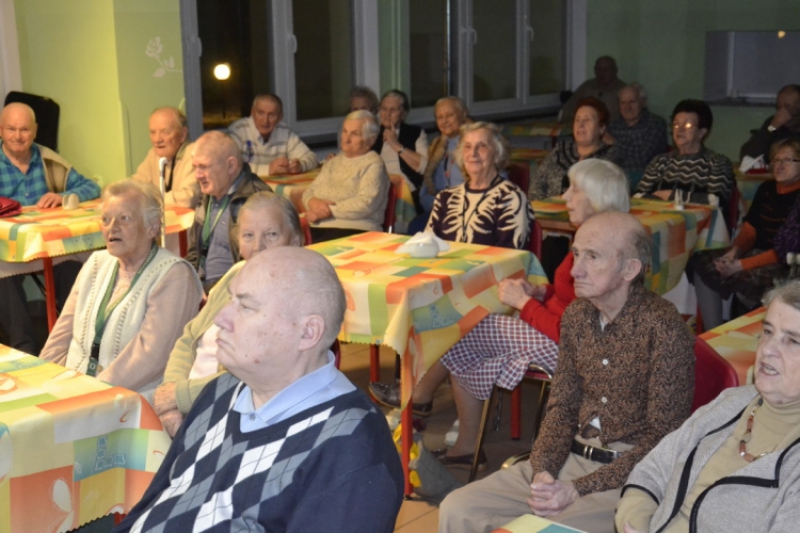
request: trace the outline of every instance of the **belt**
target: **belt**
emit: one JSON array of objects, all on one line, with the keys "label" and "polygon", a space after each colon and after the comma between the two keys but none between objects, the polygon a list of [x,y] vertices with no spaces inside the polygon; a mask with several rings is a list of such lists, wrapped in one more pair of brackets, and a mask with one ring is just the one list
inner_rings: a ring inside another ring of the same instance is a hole
[{"label": "belt", "polygon": [[573,440],[571,448],[571,452],[590,460],[601,463],[608,464],[621,457],[623,452],[607,449],[599,448],[584,444],[576,440]]}]

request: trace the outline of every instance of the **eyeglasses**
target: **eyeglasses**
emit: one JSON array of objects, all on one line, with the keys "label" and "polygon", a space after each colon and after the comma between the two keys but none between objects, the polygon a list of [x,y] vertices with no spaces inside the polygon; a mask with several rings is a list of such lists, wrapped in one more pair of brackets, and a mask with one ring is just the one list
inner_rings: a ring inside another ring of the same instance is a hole
[{"label": "eyeglasses", "polygon": [[695,124],[688,122],[689,123],[679,124],[676,123],[672,125],[673,130],[689,130],[695,127]]},{"label": "eyeglasses", "polygon": [[790,163],[796,163],[800,162],[800,160],[791,158],[786,158],[782,159],[775,159],[770,162],[774,166],[778,166],[776,165],[782,164],[786,165]]}]

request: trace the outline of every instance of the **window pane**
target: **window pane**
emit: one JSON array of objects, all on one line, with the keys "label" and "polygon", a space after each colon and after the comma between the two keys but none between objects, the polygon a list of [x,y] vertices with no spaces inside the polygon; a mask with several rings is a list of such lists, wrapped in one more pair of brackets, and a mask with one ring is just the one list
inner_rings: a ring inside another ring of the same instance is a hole
[{"label": "window pane", "polygon": [[447,9],[448,0],[410,0],[409,5],[411,100],[412,107],[432,106],[440,98],[448,94],[448,63],[447,28],[448,24]]},{"label": "window pane", "polygon": [[[238,118],[249,115],[253,97],[257,94],[270,91],[270,43],[268,2],[264,0],[246,0],[235,2],[221,2],[217,0],[197,0],[199,35],[204,49],[200,60],[203,115],[203,126],[205,130],[225,127]],[[214,66],[226,62],[230,67],[230,79],[219,80],[214,77]]]},{"label": "window pane", "polygon": [[350,0],[294,0],[293,5],[293,32],[297,40],[297,52],[294,57],[295,65],[295,78],[298,120],[316,119],[343,115],[347,110],[347,98],[354,82],[353,58],[351,36],[354,32]]},{"label": "window pane", "polygon": [[529,78],[531,95],[558,93],[564,85],[565,45],[565,0],[530,0],[530,25],[534,32],[534,37],[530,45],[530,71]]},{"label": "window pane", "polygon": [[474,49],[474,61],[473,92],[475,101],[482,101],[512,98],[516,97],[516,26],[517,22],[516,11],[516,0],[495,0],[490,2],[486,1],[473,1],[473,26],[477,33],[477,43]]}]

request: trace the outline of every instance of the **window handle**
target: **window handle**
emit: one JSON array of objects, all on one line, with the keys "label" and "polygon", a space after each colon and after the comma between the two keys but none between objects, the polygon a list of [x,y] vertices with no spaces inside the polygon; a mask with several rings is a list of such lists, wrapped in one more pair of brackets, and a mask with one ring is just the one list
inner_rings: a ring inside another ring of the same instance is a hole
[{"label": "window handle", "polygon": [[291,45],[292,50],[292,54],[296,54],[297,52],[298,45],[296,36],[293,34],[288,34],[288,39]]},{"label": "window handle", "polygon": [[525,32],[528,37],[528,41],[531,42],[534,40],[535,33],[532,27],[528,26],[525,27]]},{"label": "window handle", "polygon": [[469,28],[469,31],[472,36],[472,43],[473,45],[477,45],[478,40],[478,36],[477,31],[473,28]]}]

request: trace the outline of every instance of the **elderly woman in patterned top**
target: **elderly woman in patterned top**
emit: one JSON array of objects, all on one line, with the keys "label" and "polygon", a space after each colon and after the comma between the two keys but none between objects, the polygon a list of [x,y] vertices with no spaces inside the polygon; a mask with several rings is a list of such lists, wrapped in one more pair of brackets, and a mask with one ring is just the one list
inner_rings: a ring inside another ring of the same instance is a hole
[{"label": "elderly woman in patterned top", "polygon": [[734,177],[732,165],[729,159],[706,148],[704,142],[713,125],[713,116],[710,108],[704,101],[688,99],[678,103],[672,113],[673,140],[675,148],[672,152],[657,156],[647,167],[643,177],[637,187],[636,196],[651,195],[664,200],[674,200],[676,191],[680,191],[684,202],[707,204],[716,207],[726,207],[734,185]]},{"label": "elderly woman in patterned top", "polygon": [[504,180],[500,173],[509,163],[509,146],[496,125],[485,122],[476,122],[462,128],[460,141],[454,156],[466,183],[440,191],[436,196],[426,231],[431,231],[444,240],[521,249],[527,246],[534,213],[527,200],[525,193],[510,181]]},{"label": "elderly woman in patterned top", "polygon": [[579,100],[573,123],[573,136],[559,141],[558,145],[547,156],[538,167],[529,187],[528,195],[530,200],[539,200],[563,194],[569,186],[567,171],[577,162],[592,158],[603,159],[619,165],[621,157],[617,147],[604,143],[603,138],[609,124],[610,113],[605,104],[597,98],[591,97]]},{"label": "elderly woman in patterned top", "polygon": [[161,229],[161,200],[157,190],[151,185],[123,179],[104,189],[101,217],[102,231],[108,249],[93,253],[81,270],[58,320],[50,334],[40,357],[97,378],[108,383],[137,391],[151,401],[156,387],[162,380],[169,353],[187,322],[197,314],[203,291],[193,266],[155,243]]}]

